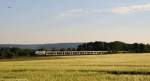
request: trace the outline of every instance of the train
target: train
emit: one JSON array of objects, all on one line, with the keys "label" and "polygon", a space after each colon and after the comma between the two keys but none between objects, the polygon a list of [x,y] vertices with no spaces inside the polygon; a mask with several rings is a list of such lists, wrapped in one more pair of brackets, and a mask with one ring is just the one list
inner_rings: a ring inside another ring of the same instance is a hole
[{"label": "train", "polygon": [[101,55],[106,53],[109,51],[35,51],[35,55],[44,56],[63,56],[76,55]]}]

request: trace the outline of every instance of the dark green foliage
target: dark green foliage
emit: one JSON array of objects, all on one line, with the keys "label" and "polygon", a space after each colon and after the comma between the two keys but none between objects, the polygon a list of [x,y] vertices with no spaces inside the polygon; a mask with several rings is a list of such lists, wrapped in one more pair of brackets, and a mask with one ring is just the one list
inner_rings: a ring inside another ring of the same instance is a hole
[{"label": "dark green foliage", "polygon": [[57,49],[57,51],[76,51],[76,48],[60,48],[62,49]]},{"label": "dark green foliage", "polygon": [[129,44],[122,42],[118,41],[110,42],[105,42],[98,41],[94,42],[84,43],[78,46],[77,50],[82,51],[109,51],[111,53],[116,53],[121,51],[124,52],[128,52],[139,53],[143,53],[150,52],[150,45],[148,44],[146,45],[141,43],[139,44],[140,43]]},{"label": "dark green foliage", "polygon": [[0,58],[11,58],[21,56],[30,56],[34,55],[34,51],[30,49],[23,49],[17,48],[13,47],[15,48],[0,48]]},{"label": "dark green foliage", "polygon": [[41,48],[37,50],[41,51],[47,51],[49,49],[45,48]]},{"label": "dark green foliage", "polygon": [[49,51],[47,50],[54,51],[76,51],[76,48],[53,48],[49,49],[45,48],[41,48],[37,50],[40,51]]}]

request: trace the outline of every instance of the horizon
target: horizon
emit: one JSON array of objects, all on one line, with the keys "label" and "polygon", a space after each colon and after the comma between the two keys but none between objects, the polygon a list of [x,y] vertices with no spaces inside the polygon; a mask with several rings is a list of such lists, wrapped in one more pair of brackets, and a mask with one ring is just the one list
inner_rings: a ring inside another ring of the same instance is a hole
[{"label": "horizon", "polygon": [[[76,43],[84,43],[97,42],[105,42],[110,43],[111,42],[115,42],[117,41],[88,41],[84,42],[60,42],[46,43],[0,43],[0,45],[37,45],[50,44],[63,44]],[[122,42],[128,44],[132,44],[136,43],[141,44],[139,43],[146,44],[150,44],[150,43],[136,42],[128,42],[122,41],[118,41],[118,42]]]},{"label": "horizon", "polygon": [[35,0],[37,1],[31,0],[1,0],[0,3],[0,12],[1,10],[0,17],[0,44],[34,44],[67,43],[85,42],[96,41],[100,41],[98,40],[109,42],[119,40],[117,41],[122,41],[128,43],[150,43],[150,37],[149,39],[150,34],[149,29],[150,31],[150,22],[149,24],[150,16],[150,1],[144,0],[105,0],[107,1],[99,0],[61,0],[63,1],[55,0]]}]

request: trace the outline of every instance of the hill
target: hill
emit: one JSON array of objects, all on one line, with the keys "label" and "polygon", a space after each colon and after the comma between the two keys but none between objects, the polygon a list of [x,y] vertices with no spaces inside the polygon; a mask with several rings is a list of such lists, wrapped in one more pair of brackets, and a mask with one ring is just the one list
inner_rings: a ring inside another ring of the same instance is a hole
[{"label": "hill", "polygon": [[49,49],[54,48],[59,48],[57,49],[62,48],[78,48],[76,47],[82,43],[55,43],[53,44],[0,44],[0,48],[7,47],[11,47],[9,48],[13,47],[17,47],[23,49],[34,49],[45,48]]}]

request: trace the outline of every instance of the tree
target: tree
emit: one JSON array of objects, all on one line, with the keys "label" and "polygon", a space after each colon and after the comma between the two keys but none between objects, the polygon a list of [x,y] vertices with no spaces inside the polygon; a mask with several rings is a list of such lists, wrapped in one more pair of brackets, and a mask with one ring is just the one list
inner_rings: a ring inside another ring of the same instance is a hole
[{"label": "tree", "polygon": [[14,48],[0,48],[0,58],[11,58],[21,56],[33,56],[34,54],[34,50],[30,49],[23,49],[12,47]]}]

